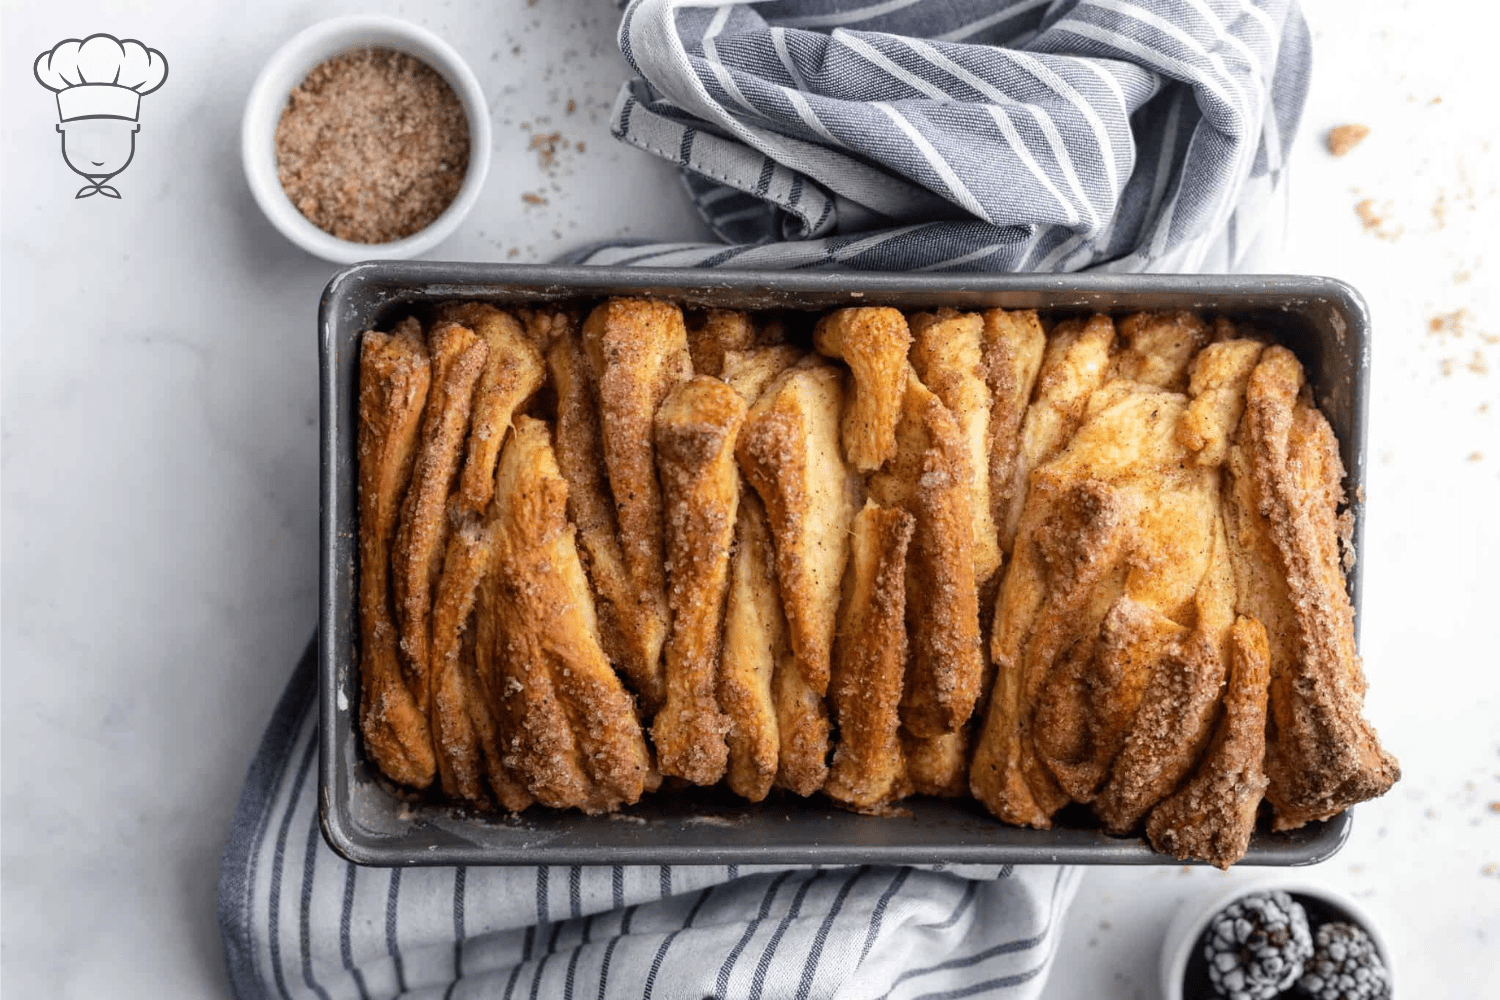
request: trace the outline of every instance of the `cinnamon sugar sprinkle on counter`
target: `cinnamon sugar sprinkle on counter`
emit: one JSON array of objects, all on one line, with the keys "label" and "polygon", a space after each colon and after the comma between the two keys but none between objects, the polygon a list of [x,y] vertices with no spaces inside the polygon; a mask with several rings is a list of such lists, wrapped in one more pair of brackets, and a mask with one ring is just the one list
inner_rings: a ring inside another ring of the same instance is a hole
[{"label": "cinnamon sugar sprinkle on counter", "polygon": [[1334,157],[1342,157],[1360,143],[1369,133],[1370,129],[1366,126],[1359,124],[1344,124],[1331,129],[1327,136],[1327,148]]},{"label": "cinnamon sugar sprinkle on counter", "polygon": [[275,144],[280,184],[299,211],[321,229],[341,239],[364,244],[387,243],[410,236],[432,223],[456,197],[465,179],[470,156],[470,138],[467,113],[451,86],[433,69],[413,56],[387,49],[371,48],[347,52],[318,64],[291,93],[276,130]]}]

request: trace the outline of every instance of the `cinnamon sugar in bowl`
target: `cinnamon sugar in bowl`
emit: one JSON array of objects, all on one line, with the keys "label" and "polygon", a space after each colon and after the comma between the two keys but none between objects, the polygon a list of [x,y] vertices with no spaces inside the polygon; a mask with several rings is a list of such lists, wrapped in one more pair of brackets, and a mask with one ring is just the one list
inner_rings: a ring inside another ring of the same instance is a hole
[{"label": "cinnamon sugar in bowl", "polygon": [[488,169],[491,134],[488,110],[475,76],[452,48],[425,29],[385,16],[355,16],[321,22],[293,37],[274,54],[251,88],[241,129],[242,161],[255,200],[275,227],[304,250],[336,263],[411,257],[431,248],[454,231],[475,202]]}]

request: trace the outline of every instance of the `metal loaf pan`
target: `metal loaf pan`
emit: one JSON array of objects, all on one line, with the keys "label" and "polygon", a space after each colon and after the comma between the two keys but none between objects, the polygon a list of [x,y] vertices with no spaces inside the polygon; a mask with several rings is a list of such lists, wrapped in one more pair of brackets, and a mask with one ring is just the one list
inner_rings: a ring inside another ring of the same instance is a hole
[{"label": "metal loaf pan", "polygon": [[[1306,366],[1317,401],[1339,436],[1354,519],[1353,546],[1361,553],[1369,342],[1369,318],[1358,292],[1327,278],[1276,276],[959,275],[800,272],[784,273],[416,262],[358,264],[339,273],[326,288],[320,307],[321,421],[320,813],[330,846],[351,861],[370,865],[709,863],[811,864],[1054,863],[1176,865],[1140,838],[1112,837],[1063,816],[1056,829],[1042,831],[1003,826],[972,801],[914,800],[906,817],[871,817],[844,812],[822,801],[777,796],[751,806],[718,789],[656,795],[614,817],[589,817],[534,807],[518,817],[481,815],[396,794],[364,756],[357,730],[356,509],[355,447],[358,337],[415,309],[455,297],[513,304],[644,294],[698,306],[821,310],[855,303],[912,308],[1033,308],[1062,312],[1196,309],[1255,322],[1295,351]],[[1284,866],[1314,864],[1334,855],[1350,833],[1348,813],[1286,834],[1256,833],[1243,864]],[[1357,559],[1348,584],[1358,611],[1362,560]]]}]

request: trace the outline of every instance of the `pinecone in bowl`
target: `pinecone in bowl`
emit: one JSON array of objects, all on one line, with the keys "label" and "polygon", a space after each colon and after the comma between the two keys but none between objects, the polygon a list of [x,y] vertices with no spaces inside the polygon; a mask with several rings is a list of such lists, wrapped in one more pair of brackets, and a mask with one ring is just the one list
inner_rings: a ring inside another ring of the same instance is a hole
[{"label": "pinecone in bowl", "polygon": [[1318,1000],[1385,1000],[1391,996],[1391,986],[1388,972],[1370,936],[1362,928],[1349,923],[1335,922],[1320,925],[1315,936],[1315,950],[1297,984],[1300,990]]},{"label": "pinecone in bowl", "polygon": [[1234,1000],[1271,1000],[1298,980],[1314,950],[1305,910],[1287,892],[1279,891],[1251,893],[1235,901],[1213,918],[1205,932],[1204,952],[1211,984],[1219,996]]}]

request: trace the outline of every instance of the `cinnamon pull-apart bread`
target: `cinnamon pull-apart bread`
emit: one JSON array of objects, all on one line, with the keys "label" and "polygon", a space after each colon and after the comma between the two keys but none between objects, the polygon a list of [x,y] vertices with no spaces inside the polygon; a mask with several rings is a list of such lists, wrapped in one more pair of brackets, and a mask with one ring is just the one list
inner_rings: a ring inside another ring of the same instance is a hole
[{"label": "cinnamon pull-apart bread", "polygon": [[1351,527],[1338,444],[1290,350],[1231,318],[1186,312],[1049,316],[1003,309],[906,312],[880,303],[816,314],[745,312],[639,297],[522,306],[453,301],[362,338],[358,390],[359,719],[368,758],[395,784],[474,809],[617,811],[663,785],[663,796],[721,784],[747,802],[817,795],[849,810],[891,816],[909,796],[971,796],[1001,822],[1032,827],[1087,823],[1113,834],[1145,836],[1162,854],[1229,867],[1257,835],[1326,819],[1391,787],[1400,769],[1361,714],[1365,688],[1346,585]]}]

